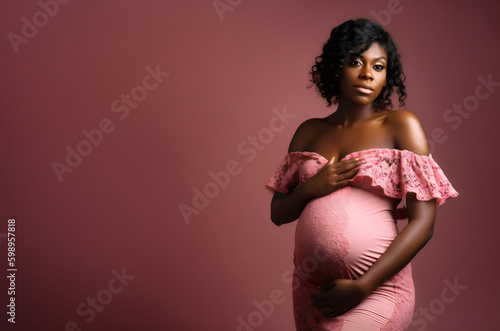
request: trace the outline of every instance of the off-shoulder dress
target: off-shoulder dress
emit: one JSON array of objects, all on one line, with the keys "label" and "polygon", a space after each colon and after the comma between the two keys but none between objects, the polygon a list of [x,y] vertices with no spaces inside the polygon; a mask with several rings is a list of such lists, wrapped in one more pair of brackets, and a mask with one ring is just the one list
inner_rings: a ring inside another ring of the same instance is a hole
[{"label": "off-shoulder dress", "polygon": [[[375,290],[357,306],[341,316],[326,319],[313,304],[311,294],[320,292],[315,287],[325,282],[339,278],[355,279],[361,276],[385,251],[398,234],[396,220],[407,218],[405,206],[406,193],[414,192],[418,200],[436,199],[438,205],[442,205],[448,199],[459,195],[431,155],[419,155],[407,150],[373,148],[348,154],[343,159],[359,157],[366,160],[355,177],[349,180],[349,185],[328,195],[308,201],[297,222],[295,236],[293,297],[294,315],[297,330],[404,330],[409,326],[415,307],[415,292],[410,263],[399,272]],[[271,192],[287,193],[292,186],[296,188],[313,176],[329,161],[320,154],[305,151],[288,153],[277,171],[265,186]],[[393,199],[401,199],[396,209]]]}]

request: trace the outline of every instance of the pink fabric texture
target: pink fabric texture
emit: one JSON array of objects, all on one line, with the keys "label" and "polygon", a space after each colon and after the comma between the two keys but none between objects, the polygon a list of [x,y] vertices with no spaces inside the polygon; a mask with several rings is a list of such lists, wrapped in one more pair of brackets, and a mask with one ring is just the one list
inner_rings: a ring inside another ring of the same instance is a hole
[{"label": "pink fabric texture", "polygon": [[[365,273],[368,269],[384,252],[398,234],[394,199],[404,199],[407,192],[414,192],[419,200],[429,200],[435,197],[439,205],[458,194],[431,155],[421,156],[407,150],[385,149],[369,149],[345,155],[344,159],[359,157],[367,161],[347,186],[328,195],[309,201],[298,220],[295,234],[293,299],[295,324],[298,330],[404,330],[409,326],[414,310],[415,295],[410,263],[378,288],[357,306],[341,316],[334,318],[325,318],[313,304],[310,294],[319,293],[315,286],[337,278],[356,279]],[[329,161],[315,152],[292,152],[287,154],[278,170],[265,186],[269,191],[285,193],[296,188],[313,176]],[[404,216],[405,208],[399,208],[399,214]]]},{"label": "pink fabric texture", "polygon": [[[402,199],[402,202],[394,212],[397,220],[407,218],[405,202],[406,192],[416,193],[417,199],[426,201],[436,197],[438,206],[444,204],[447,199],[458,196],[458,192],[454,189],[442,170],[432,156],[418,155],[408,150],[404,150],[381,148],[373,148],[348,154],[343,159],[359,157],[366,159],[367,163],[361,166],[360,170],[354,178],[350,180],[350,184],[359,184],[363,182],[370,182],[372,186],[381,188],[384,194],[389,197]],[[321,155],[314,152],[292,152],[287,154],[278,170],[265,187],[272,192],[276,191],[287,193],[289,187],[296,187],[314,175],[319,168],[311,174],[311,170],[299,179],[298,170],[304,161],[312,159],[323,166],[329,161]]]}]

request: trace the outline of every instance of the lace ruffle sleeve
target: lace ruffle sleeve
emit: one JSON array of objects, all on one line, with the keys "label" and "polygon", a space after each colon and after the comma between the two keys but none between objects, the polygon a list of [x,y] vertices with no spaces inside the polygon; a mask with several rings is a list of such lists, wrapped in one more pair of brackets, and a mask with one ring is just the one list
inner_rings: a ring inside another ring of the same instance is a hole
[{"label": "lace ruffle sleeve", "polygon": [[316,158],[317,156],[312,153],[304,152],[289,152],[285,157],[280,166],[276,172],[271,178],[265,186],[272,194],[276,191],[283,193],[287,193],[291,187],[295,187],[299,185],[299,170],[304,161],[313,157]]},{"label": "lace ruffle sleeve", "polygon": [[[415,193],[418,200],[427,201],[436,198],[437,204],[442,205],[450,198],[458,196],[458,192],[453,187],[431,154],[427,155],[418,155],[408,150],[386,149],[376,149],[367,151],[361,155],[354,153],[350,154],[348,158],[360,156],[368,161],[362,166],[356,176],[349,181],[353,184],[359,183],[366,177],[370,177],[372,186],[378,186],[382,188],[385,195],[390,197],[404,199],[407,193],[411,192]],[[405,202],[398,207],[397,214],[398,218],[406,218]]]}]

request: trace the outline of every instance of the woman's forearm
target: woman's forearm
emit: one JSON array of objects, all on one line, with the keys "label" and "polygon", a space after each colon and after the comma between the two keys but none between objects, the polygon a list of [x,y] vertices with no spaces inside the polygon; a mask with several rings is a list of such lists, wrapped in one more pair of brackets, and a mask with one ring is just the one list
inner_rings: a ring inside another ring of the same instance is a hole
[{"label": "woman's forearm", "polygon": [[294,191],[292,187],[288,194],[275,193],[271,205],[271,218],[274,224],[281,225],[295,221],[300,215],[305,206],[311,199],[324,196],[342,188],[348,185],[350,179],[354,177],[360,169],[359,167],[367,161],[362,159],[356,158],[334,162],[335,158],[333,156],[314,176],[300,185]]},{"label": "woman's forearm", "polygon": [[[433,211],[435,207],[435,201],[421,201],[421,205],[427,204],[427,206],[422,206],[421,210],[418,214],[419,218],[411,218],[406,227],[400,232],[387,249],[373,265],[359,278],[355,281],[367,292],[367,295],[392,277],[408,264],[413,258],[426,244],[431,239],[433,232],[434,219],[435,215]],[[421,212],[426,209],[430,212]]]},{"label": "woman's forearm", "polygon": [[311,199],[311,196],[303,184],[295,190],[281,197],[273,199],[271,203],[271,218],[272,222],[278,226],[283,224],[290,223],[298,219],[302,211],[306,205]]}]

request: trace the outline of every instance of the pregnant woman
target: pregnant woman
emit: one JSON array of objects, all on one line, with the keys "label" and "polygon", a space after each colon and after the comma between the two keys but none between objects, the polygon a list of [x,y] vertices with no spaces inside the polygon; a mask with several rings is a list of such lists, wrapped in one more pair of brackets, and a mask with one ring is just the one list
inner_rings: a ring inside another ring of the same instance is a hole
[{"label": "pregnant woman", "polygon": [[[395,87],[402,107],[406,96],[403,73],[397,49],[388,33],[377,24],[366,19],[349,20],[335,28],[312,69],[312,81],[330,105],[338,104],[337,110],[327,117],[307,120],[298,127],[281,166],[266,186],[274,194],[271,204],[271,219],[277,226],[297,220],[295,238],[293,300],[296,330],[405,330],[409,325],[414,311],[415,294],[410,261],[432,237],[436,207],[458,194],[429,152],[427,140],[419,120],[412,112],[405,110],[388,110],[392,107],[390,97]],[[408,223],[399,234],[396,219],[407,219]]]}]

